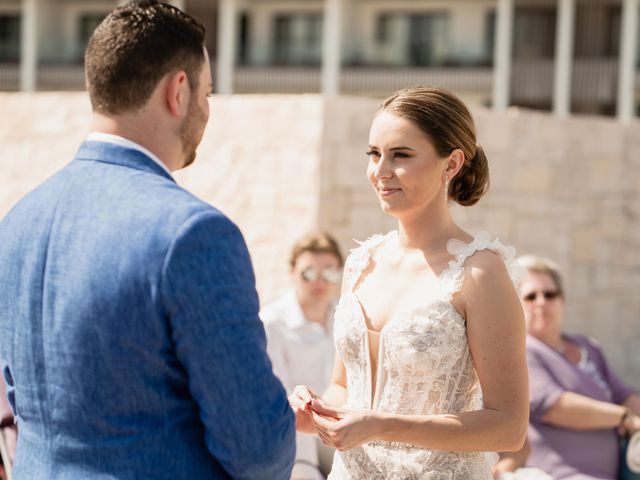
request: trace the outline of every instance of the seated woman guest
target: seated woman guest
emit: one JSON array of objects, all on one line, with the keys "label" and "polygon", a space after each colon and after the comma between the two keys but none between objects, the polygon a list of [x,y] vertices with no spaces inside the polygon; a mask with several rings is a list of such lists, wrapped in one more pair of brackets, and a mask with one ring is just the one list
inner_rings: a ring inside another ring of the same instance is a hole
[{"label": "seated woman guest", "polygon": [[608,364],[598,343],[581,335],[568,334],[563,331],[564,293],[561,277],[557,266],[549,260],[533,256],[520,257],[519,262],[528,272],[519,281],[519,293],[524,308],[527,331],[527,356],[530,384],[530,416],[529,441],[532,449],[526,464],[547,471],[555,479],[586,479],[614,480],[617,476],[619,435],[640,431],[640,396],[618,378]]}]

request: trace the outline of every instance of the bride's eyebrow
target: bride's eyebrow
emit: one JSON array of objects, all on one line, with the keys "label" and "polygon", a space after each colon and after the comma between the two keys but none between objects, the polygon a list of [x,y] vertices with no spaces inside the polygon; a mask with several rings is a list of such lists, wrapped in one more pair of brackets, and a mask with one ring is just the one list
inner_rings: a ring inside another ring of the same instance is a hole
[{"label": "bride's eyebrow", "polygon": [[397,147],[392,147],[390,150],[390,151],[405,150],[415,151],[416,150],[412,148],[407,146],[399,146]]}]

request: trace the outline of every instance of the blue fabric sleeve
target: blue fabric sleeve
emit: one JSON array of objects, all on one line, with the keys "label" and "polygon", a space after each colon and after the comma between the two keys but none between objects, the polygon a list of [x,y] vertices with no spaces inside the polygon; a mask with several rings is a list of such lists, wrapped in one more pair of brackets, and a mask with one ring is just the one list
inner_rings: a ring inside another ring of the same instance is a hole
[{"label": "blue fabric sleeve", "polygon": [[194,216],[181,228],[167,253],[163,273],[163,299],[169,315],[177,358],[187,372],[190,392],[197,403],[204,428],[207,448],[232,478],[240,480],[268,479],[273,480],[289,480],[295,457],[295,421],[282,386],[272,372],[272,367],[266,352],[265,332],[258,315],[259,306],[252,266],[242,234],[232,222],[213,208]]}]

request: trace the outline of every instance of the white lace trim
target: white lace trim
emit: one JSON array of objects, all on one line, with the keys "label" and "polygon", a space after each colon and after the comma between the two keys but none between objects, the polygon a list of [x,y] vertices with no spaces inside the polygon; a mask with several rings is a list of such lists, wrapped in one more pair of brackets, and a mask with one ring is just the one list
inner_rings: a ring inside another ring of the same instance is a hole
[{"label": "white lace trim", "polygon": [[[467,259],[478,251],[490,250],[500,255],[504,261],[511,280],[515,285],[520,277],[525,273],[525,269],[515,260],[517,250],[512,246],[505,245],[497,238],[492,239],[488,231],[479,231],[473,238],[471,242],[466,243],[458,239],[450,239],[447,243],[447,251],[455,257],[448,265],[446,269],[439,275],[441,294],[442,298],[450,301],[454,294],[460,290],[464,279],[464,265]],[[348,282],[349,289],[353,289],[355,283],[369,263],[372,249],[381,244],[385,239],[398,235],[398,230],[392,230],[386,234],[375,234],[364,241],[353,240],[359,245],[351,250],[345,270],[345,277]]]},{"label": "white lace trim", "polygon": [[362,272],[367,266],[370,260],[371,250],[382,243],[388,237],[398,234],[397,230],[393,230],[385,234],[374,234],[365,241],[353,240],[359,245],[351,249],[345,265],[344,271],[345,279],[347,283],[349,290],[352,290],[357,280]]},{"label": "white lace trim", "polygon": [[505,263],[511,281],[515,284],[524,272],[524,269],[519,265],[515,259],[516,255],[516,249],[512,246],[506,246],[497,238],[492,239],[489,233],[485,231],[481,231],[476,234],[471,242],[466,243],[458,239],[450,239],[447,244],[447,249],[449,253],[455,256],[441,277],[441,286],[444,296],[449,299],[461,288],[464,278],[464,265],[467,259],[478,251],[486,250],[490,250],[500,255]]}]

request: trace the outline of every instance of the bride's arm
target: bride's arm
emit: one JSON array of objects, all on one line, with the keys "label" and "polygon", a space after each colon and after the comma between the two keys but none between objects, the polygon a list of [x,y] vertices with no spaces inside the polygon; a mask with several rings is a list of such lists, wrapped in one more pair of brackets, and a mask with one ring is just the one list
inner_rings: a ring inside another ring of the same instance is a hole
[{"label": "bride's arm", "polygon": [[346,369],[339,355],[336,353],[335,358],[331,381],[329,386],[322,396],[323,401],[330,406],[339,407],[345,404],[347,400],[346,375]]},{"label": "bride's arm", "polygon": [[461,291],[455,298],[455,305],[466,318],[469,344],[483,393],[484,409],[458,414],[432,415],[402,415],[377,412],[355,412],[344,409],[331,409],[313,402],[312,408],[324,416],[313,415],[319,433],[341,450],[374,440],[393,441],[447,451],[518,451],[525,441],[528,422],[528,383],[525,353],[525,332],[522,308],[502,260],[492,252],[482,251],[468,259],[465,267],[466,275]]}]

